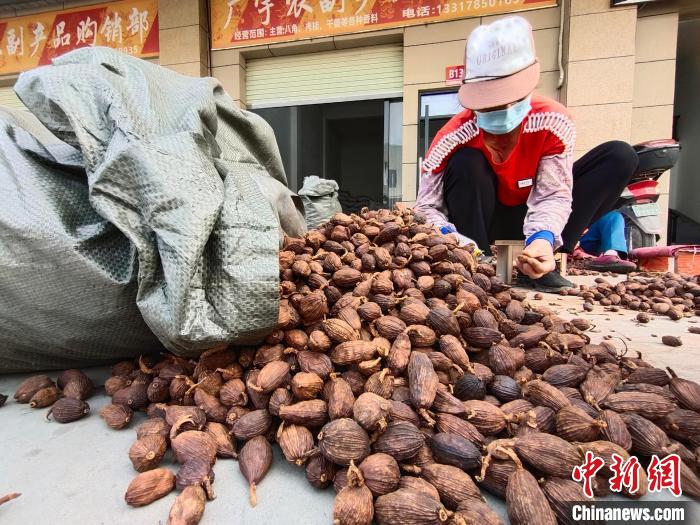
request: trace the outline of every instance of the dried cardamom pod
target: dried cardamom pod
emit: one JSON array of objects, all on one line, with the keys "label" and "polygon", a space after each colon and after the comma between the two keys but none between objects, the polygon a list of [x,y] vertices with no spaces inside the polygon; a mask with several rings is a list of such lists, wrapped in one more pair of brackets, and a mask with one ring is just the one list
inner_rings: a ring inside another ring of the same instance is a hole
[{"label": "dried cardamom pod", "polygon": [[626,378],[625,383],[630,384],[641,383],[650,384],[658,386],[667,386],[672,378],[662,369],[651,367],[638,367]]},{"label": "dried cardamom pod", "polygon": [[353,417],[363,428],[369,432],[382,431],[386,429],[392,406],[390,401],[371,392],[365,392],[358,397],[353,406]]},{"label": "dried cardamom pod", "polygon": [[437,339],[437,335],[434,330],[424,325],[417,324],[408,326],[405,330],[413,347],[432,347],[435,343]]},{"label": "dried cardamom pod", "polygon": [[399,488],[420,493],[440,503],[440,496],[437,490],[433,485],[421,478],[410,476],[401,476],[399,484]]},{"label": "dried cardamom pod", "polygon": [[304,464],[314,449],[314,441],[313,436],[309,430],[305,427],[297,425],[285,425],[283,422],[278,429],[277,434],[277,441],[286,459],[290,462],[300,466]]},{"label": "dried cardamom pod", "polygon": [[617,412],[633,412],[648,418],[661,418],[669,414],[675,410],[675,405],[659,395],[640,392],[619,392],[607,396],[602,403],[602,407],[611,409]]},{"label": "dried cardamom pod", "polygon": [[108,404],[103,407],[100,412],[100,416],[104,419],[106,424],[112,429],[117,430],[125,428],[130,422],[134,412],[128,407],[121,405]]},{"label": "dried cardamom pod", "polygon": [[267,434],[271,427],[272,423],[271,415],[267,409],[261,409],[252,411],[241,416],[233,423],[231,430],[235,438],[246,441],[256,436]]},{"label": "dried cardamom pod", "polygon": [[205,459],[212,465],[214,464],[217,452],[217,446],[215,441],[207,432],[193,430],[183,432],[172,438],[171,443],[175,460],[182,464],[193,459]]},{"label": "dried cardamom pod", "polygon": [[94,390],[94,385],[88,376],[81,372],[79,373],[73,373],[62,388],[63,395],[66,397],[72,397],[77,399],[84,400],[90,397]]},{"label": "dried cardamom pod", "polygon": [[453,388],[453,394],[459,399],[463,401],[474,400],[482,400],[486,394],[486,388],[483,380],[476,375],[471,373],[465,373],[461,378],[456,381]]},{"label": "dried cardamom pod", "polygon": [[372,359],[376,356],[377,351],[377,347],[369,341],[347,341],[339,344],[330,350],[328,356],[333,364],[345,366],[358,363]]},{"label": "dried cardamom pod", "polygon": [[212,469],[212,465],[202,458],[193,458],[181,466],[176,476],[176,488],[181,491],[190,486],[198,486],[204,489],[207,499],[211,500],[215,499],[212,484],[214,480],[214,473]]},{"label": "dried cardamom pod", "polygon": [[539,432],[526,435],[515,440],[515,450],[522,460],[547,475],[566,478],[571,476],[573,469],[581,463],[581,459],[575,447],[563,439],[553,435]]},{"label": "dried cardamom pod", "polygon": [[282,385],[287,382],[289,378],[290,366],[286,361],[274,361],[265,365],[260,371],[252,384],[248,384],[248,388],[260,393],[269,394]]},{"label": "dried cardamom pod", "polygon": [[400,489],[394,492],[380,496],[375,500],[375,519],[379,525],[393,525],[399,523],[403,525],[440,525],[448,521],[450,514],[441,503],[426,495],[412,490]]},{"label": "dried cardamom pod", "polygon": [[516,462],[516,470],[508,479],[506,491],[506,505],[508,516],[512,525],[557,525],[557,520],[548,502],[535,477]]},{"label": "dried cardamom pod", "polygon": [[563,364],[550,367],[542,374],[542,380],[556,387],[577,387],[587,376],[588,372],[588,368],[586,368],[572,364]]},{"label": "dried cardamom pod", "polygon": [[132,445],[129,451],[129,457],[136,472],[143,472],[156,468],[160,463],[167,449],[167,444],[165,439],[162,435],[154,434],[139,439]]},{"label": "dried cardamom pod", "polygon": [[472,470],[481,466],[481,453],[472,442],[459,435],[446,433],[437,433],[428,440],[435,459],[437,461],[444,464],[454,466],[464,470]]},{"label": "dried cardamom pod", "polygon": [[34,394],[40,390],[54,385],[53,381],[47,375],[35,375],[27,378],[19,385],[14,395],[14,399],[21,403],[28,403]]},{"label": "dried cardamom pod", "polygon": [[141,506],[146,505],[170,493],[175,487],[175,476],[168,468],[159,468],[138,474],[130,483],[125,494],[126,503],[132,506]]},{"label": "dried cardamom pod", "polygon": [[38,390],[31,398],[29,402],[30,407],[35,408],[43,408],[52,405],[58,399],[61,394],[60,389],[56,386],[50,386]]},{"label": "dried cardamom pod", "polygon": [[391,406],[390,419],[396,421],[400,420],[402,421],[406,421],[413,424],[418,427],[421,425],[421,420],[418,415],[407,403],[398,401],[391,400]]},{"label": "dried cardamom pod", "polygon": [[[569,479],[550,477],[540,485],[560,525],[578,525],[579,521],[573,520],[571,513],[571,504],[584,501],[596,501],[593,499],[587,498],[584,494],[581,485]],[[593,525],[603,525],[603,523],[598,521],[594,521]]]},{"label": "dried cardamom pod", "polygon": [[423,445],[425,440],[424,436],[416,426],[406,421],[391,421],[382,435],[379,435],[373,445],[374,452],[382,452],[390,455],[398,461],[403,461],[415,456]]},{"label": "dried cardamom pod", "polygon": [[488,385],[487,390],[490,394],[494,396],[502,402],[506,403],[521,398],[521,389],[519,383],[509,376],[505,375],[496,375],[493,381]]},{"label": "dried cardamom pod", "polygon": [[386,399],[391,399],[394,389],[394,376],[389,373],[390,369],[386,368],[379,372],[376,372],[369,377],[365,383],[364,391],[374,393]]},{"label": "dried cardamom pod", "polygon": [[608,425],[600,419],[594,419],[583,410],[575,406],[562,407],[557,413],[555,419],[557,432],[558,436],[568,441],[595,441],[603,428]]},{"label": "dried cardamom pod", "polygon": [[250,440],[241,448],[238,459],[240,471],[249,483],[250,502],[253,507],[257,504],[256,486],[264,477],[267,473],[270,467],[273,455],[272,448],[267,440],[262,436],[257,436]]},{"label": "dried cardamom pod", "polygon": [[333,482],[336,470],[336,468],[334,464],[328,460],[321,454],[317,454],[309,459],[306,464],[305,473],[307,481],[313,486],[319,489],[325,489]]},{"label": "dried cardamom pod", "polygon": [[620,415],[628,430],[632,439],[632,451],[636,454],[648,456],[656,454],[668,454],[673,452],[672,446],[666,433],[659,427],[641,415],[631,412],[625,412]]},{"label": "dried cardamom pod", "polygon": [[145,408],[149,403],[147,392],[148,386],[142,383],[132,383],[131,385],[115,392],[112,397],[112,403],[128,406],[134,410],[139,410]]},{"label": "dried cardamom pod", "polygon": [[126,375],[121,375],[119,376],[114,376],[110,377],[106,380],[104,386],[106,394],[111,397],[117,391],[127,387],[132,383],[131,379]]},{"label": "dried cardamom pod", "polygon": [[331,374],[330,380],[326,382],[325,389],[325,397],[327,402],[328,414],[331,420],[335,419],[352,417],[355,398],[350,384],[343,378],[336,374]]},{"label": "dried cardamom pod", "polygon": [[333,507],[333,525],[371,525],[374,515],[373,497],[369,488],[364,485],[364,481],[361,474],[352,461],[348,473],[348,484],[338,492],[335,499]]},{"label": "dried cardamom pod", "polygon": [[613,374],[607,373],[597,366],[590,369],[587,373],[586,377],[579,387],[583,398],[586,402],[593,406],[597,406],[609,395],[614,392],[616,386],[620,380],[619,374]]},{"label": "dried cardamom pod", "polygon": [[[161,435],[168,440],[170,431],[170,425],[163,418],[157,417],[150,417],[136,428],[137,440],[148,435],[156,434]],[[123,407],[120,405],[106,405],[110,406]]]},{"label": "dried cardamom pod", "polygon": [[223,384],[219,392],[219,398],[221,403],[229,407],[234,406],[243,406],[247,405],[248,401],[245,384],[240,378],[233,378]]},{"label": "dried cardamom pod", "polygon": [[615,443],[627,451],[631,450],[632,446],[632,438],[623,419],[618,413],[611,410],[603,410],[600,414],[600,419],[605,422],[607,426],[601,429],[601,437],[606,440]]},{"label": "dried cardamom pod", "polygon": [[370,490],[375,497],[392,492],[398,489],[399,482],[401,475],[398,463],[392,456],[382,453],[376,453],[368,456],[362,461],[358,467],[362,474],[365,484]]},{"label": "dried cardamom pod", "polygon": [[459,504],[452,521],[457,524],[462,523],[480,525],[504,525],[500,516],[487,504],[479,497],[467,497]]},{"label": "dried cardamom pod", "polygon": [[471,364],[465,348],[455,335],[448,334],[440,336],[440,350],[465,372],[471,369]]},{"label": "dried cardamom pod", "polygon": [[321,427],[328,419],[328,410],[326,401],[318,399],[303,401],[279,407],[279,417],[286,423],[300,425],[308,427]]},{"label": "dried cardamom pod", "polygon": [[216,422],[208,421],[203,431],[212,438],[216,445],[216,456],[222,458],[237,458],[235,441],[232,439],[227,427],[223,424]]},{"label": "dried cardamom pod", "polygon": [[555,411],[555,412],[566,406],[571,405],[571,401],[559,390],[555,387],[544,381],[540,380],[532,380],[524,385],[522,389],[524,397],[534,404],[548,407]]},{"label": "dried cardamom pod", "polygon": [[62,398],[57,400],[49,410],[46,417],[47,421],[51,415],[55,421],[59,423],[69,423],[81,418],[88,414],[90,409],[89,405],[83,401],[73,398]]},{"label": "dried cardamom pod", "polygon": [[177,497],[170,511],[167,525],[197,525],[200,521],[204,511],[206,500],[205,493],[201,486],[195,486],[191,485],[186,487]]},{"label": "dried cardamom pod", "polygon": [[437,489],[441,499],[447,508],[453,510],[457,509],[461,502],[468,498],[481,498],[480,492],[471,477],[460,469],[454,466],[435,463],[421,468],[420,476],[431,484]]},{"label": "dried cardamom pod", "polygon": [[476,427],[469,422],[461,418],[451,414],[439,413],[436,416],[436,431],[443,433],[447,433],[457,435],[469,441],[479,449],[483,447],[485,443],[485,437],[478,431]]},{"label": "dried cardamom pod", "polygon": [[436,393],[439,382],[438,377],[429,358],[424,354],[412,351],[407,369],[408,379],[412,403],[421,417],[431,425],[435,423],[428,414],[427,410],[432,406]]},{"label": "dried cardamom pod", "polygon": [[289,405],[293,402],[293,398],[292,393],[288,390],[284,388],[278,388],[271,394],[270,399],[268,405],[268,409],[270,413],[274,416],[279,416],[279,410],[281,406]]},{"label": "dried cardamom pod", "polygon": [[318,436],[318,446],[322,454],[330,461],[338,465],[345,466],[349,465],[350,461],[361,462],[370,452],[370,444],[369,437],[364,429],[352,419],[346,418],[338,418],[324,425]]},{"label": "dried cardamom pod", "polygon": [[671,376],[671,379],[669,383],[669,389],[673,395],[677,398],[679,406],[686,409],[693,410],[697,412],[700,411],[700,384],[690,380],[679,378],[672,369],[668,368],[667,369]]},{"label": "dried cardamom pod", "polygon": [[501,409],[486,401],[476,400],[463,401],[466,411],[466,419],[480,432],[484,435],[494,435],[500,432],[505,428],[507,423],[511,418],[505,415]]}]

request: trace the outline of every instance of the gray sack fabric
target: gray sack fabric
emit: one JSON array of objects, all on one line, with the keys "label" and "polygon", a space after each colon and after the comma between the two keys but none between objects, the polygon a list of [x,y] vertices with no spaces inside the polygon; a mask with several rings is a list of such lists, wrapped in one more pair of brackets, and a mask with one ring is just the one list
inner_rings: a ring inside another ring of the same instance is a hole
[{"label": "gray sack fabric", "polygon": [[343,211],[338,198],[338,194],[339,186],[335,180],[318,178],[320,177],[313,175],[304,178],[303,187],[298,191],[300,196],[305,210],[306,220],[308,228],[315,228],[327,221],[336,213]]},{"label": "gray sack fabric", "polygon": [[278,249],[281,231],[297,236],[304,234],[304,219],[288,188],[272,129],[256,115],[238,109],[215,79],[185,77],[164,68],[103,48],[86,48],[61,56],[51,65],[22,74],[14,89],[40,123],[29,113],[0,110],[0,372],[99,364],[165,347],[180,355],[194,355],[221,342],[246,343],[258,339],[276,323],[278,311]]}]

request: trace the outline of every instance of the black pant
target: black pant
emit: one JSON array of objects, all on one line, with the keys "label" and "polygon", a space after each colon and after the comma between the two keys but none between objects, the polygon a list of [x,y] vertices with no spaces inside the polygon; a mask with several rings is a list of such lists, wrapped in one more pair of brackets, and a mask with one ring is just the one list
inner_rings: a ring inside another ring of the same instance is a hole
[{"label": "black pant", "polygon": [[[505,206],[497,200],[497,178],[492,168],[480,150],[463,147],[452,155],[445,169],[444,180],[444,194],[449,219],[456,227],[459,232],[473,239],[482,250],[490,254],[490,245],[497,239],[513,240],[523,238],[522,227],[527,209],[527,205]],[[610,141],[597,146],[573,164],[573,193],[572,212],[562,233],[563,245],[559,250],[569,253],[573,251],[583,231],[599,218],[612,209],[623,190],[638,167],[638,156],[629,144],[621,141]]]}]

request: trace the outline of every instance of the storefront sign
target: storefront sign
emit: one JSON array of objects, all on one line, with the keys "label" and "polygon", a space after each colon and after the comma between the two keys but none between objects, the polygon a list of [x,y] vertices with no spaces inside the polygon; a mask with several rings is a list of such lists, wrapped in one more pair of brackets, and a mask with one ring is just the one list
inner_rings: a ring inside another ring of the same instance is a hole
[{"label": "storefront sign", "polygon": [[219,49],[322,37],[435,22],[536,8],[556,6],[558,0],[459,0],[455,1],[437,0],[210,0],[210,11],[213,49]]},{"label": "storefront sign", "polygon": [[0,20],[0,75],[20,72],[50,63],[51,59],[75,49],[94,45],[111,47],[134,56],[145,57],[158,55],[159,49],[158,22],[158,0],[126,0],[65,10],[40,13],[19,17]]},{"label": "storefront sign", "polygon": [[464,76],[465,69],[465,65],[457,65],[453,66],[447,66],[445,72],[445,81],[446,85],[456,85],[460,84]]}]

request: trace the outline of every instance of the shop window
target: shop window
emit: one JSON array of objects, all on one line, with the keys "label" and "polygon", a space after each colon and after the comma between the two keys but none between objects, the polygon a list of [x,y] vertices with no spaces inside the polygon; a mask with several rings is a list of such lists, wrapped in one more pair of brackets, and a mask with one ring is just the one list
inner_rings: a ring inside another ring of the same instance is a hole
[{"label": "shop window", "polygon": [[391,206],[401,200],[402,122],[402,100],[366,100],[360,101],[254,109],[253,112],[263,117],[273,127],[290,187],[296,192],[302,187],[304,178],[313,175],[336,180],[340,187],[339,198],[345,212],[355,212],[365,206],[376,209]]},{"label": "shop window", "polygon": [[422,159],[425,155],[432,141],[438,132],[449,120],[453,116],[463,110],[459,103],[456,90],[444,91],[420,92],[420,112],[418,140],[418,156]]}]

